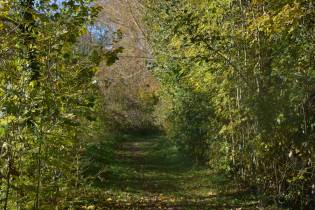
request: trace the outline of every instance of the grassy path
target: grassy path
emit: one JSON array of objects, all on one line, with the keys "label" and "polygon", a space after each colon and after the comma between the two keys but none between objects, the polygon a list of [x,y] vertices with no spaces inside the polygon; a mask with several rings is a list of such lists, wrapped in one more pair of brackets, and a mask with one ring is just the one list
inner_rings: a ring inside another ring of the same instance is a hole
[{"label": "grassy path", "polygon": [[96,196],[95,201],[97,209],[158,209],[177,210],[196,209],[200,210],[205,209],[255,209],[256,201],[247,194],[234,191],[229,189],[234,189],[233,185],[227,182],[223,177],[216,175],[208,169],[197,169],[188,164],[184,158],[180,158],[177,153],[175,148],[169,145],[159,137],[152,137],[148,138],[140,137],[131,137],[122,143],[116,152],[116,162],[112,164],[99,174],[99,179],[106,190]]}]

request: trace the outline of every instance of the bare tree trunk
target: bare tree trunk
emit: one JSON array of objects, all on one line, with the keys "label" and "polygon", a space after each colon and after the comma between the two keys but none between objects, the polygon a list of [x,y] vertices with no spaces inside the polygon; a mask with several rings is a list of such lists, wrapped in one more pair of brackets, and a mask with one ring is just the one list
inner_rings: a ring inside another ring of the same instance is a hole
[{"label": "bare tree trunk", "polygon": [[6,180],[6,190],[4,204],[4,210],[7,210],[8,206],[9,195],[10,191],[10,184],[11,172],[10,168],[11,156],[9,151],[8,153],[8,157],[7,162],[8,160],[8,164],[7,171],[8,169]]},{"label": "bare tree trunk", "polygon": [[37,160],[38,173],[37,174],[37,179],[36,196],[34,205],[34,209],[36,210],[39,210],[39,206],[40,202],[39,203],[40,195],[40,189],[41,173],[41,154],[42,144],[40,141],[39,146],[39,148]]}]

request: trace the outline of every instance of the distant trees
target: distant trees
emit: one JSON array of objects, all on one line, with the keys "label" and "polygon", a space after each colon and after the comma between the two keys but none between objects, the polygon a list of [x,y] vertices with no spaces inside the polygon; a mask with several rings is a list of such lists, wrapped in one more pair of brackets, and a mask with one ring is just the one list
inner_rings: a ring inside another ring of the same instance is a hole
[{"label": "distant trees", "polygon": [[300,0],[296,1],[234,0],[219,1],[207,0],[160,1],[148,0],[146,4],[146,20],[155,62],[155,73],[161,83],[162,92],[161,96],[164,106],[160,108],[165,127],[171,137],[178,142],[178,146],[189,154],[198,162],[207,163],[234,176],[238,180],[247,186],[252,186],[280,205],[300,209],[311,209],[314,205],[314,159],[314,90],[315,55],[314,30],[315,10],[313,1]]},{"label": "distant trees", "polygon": [[108,127],[113,131],[129,131],[150,130],[155,129],[153,114],[154,106],[157,102],[156,92],[158,89],[158,83],[149,69],[152,60],[151,49],[147,40],[147,34],[145,26],[143,22],[144,7],[138,0],[110,0],[108,1],[100,1],[98,2],[103,8],[98,18],[99,23],[108,27],[113,34],[114,39],[112,45],[113,48],[123,47],[123,52],[119,54],[119,60],[109,69],[100,72],[99,77],[102,82],[102,90],[104,97],[104,115],[109,123]]}]

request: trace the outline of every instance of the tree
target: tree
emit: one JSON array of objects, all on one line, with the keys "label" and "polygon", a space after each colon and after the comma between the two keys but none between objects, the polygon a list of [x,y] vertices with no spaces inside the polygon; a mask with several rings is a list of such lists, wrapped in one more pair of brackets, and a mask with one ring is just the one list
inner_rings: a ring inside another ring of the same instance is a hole
[{"label": "tree", "polygon": [[94,62],[94,53],[85,54],[79,50],[78,38],[86,32],[87,25],[92,22],[99,9],[92,6],[90,1],[63,1],[61,5],[47,1],[22,0],[1,2],[0,25],[1,40],[0,85],[1,102],[0,137],[2,141],[1,148],[1,198],[4,209],[21,208],[41,209],[50,206],[66,206],[70,204],[78,174],[74,173],[77,169],[77,163],[76,154],[82,122],[87,121],[93,107],[93,101],[92,94],[96,94],[97,86],[92,82],[99,63]]},{"label": "tree", "polygon": [[[275,202],[297,209],[311,208],[314,204],[311,194],[311,184],[314,180],[313,171],[314,149],[311,110],[312,86],[314,67],[313,61],[314,29],[311,19],[314,19],[314,4],[307,1],[209,1],[147,1],[147,14],[149,32],[157,65],[155,71],[159,78],[166,97],[166,113],[171,116],[166,124],[171,124],[169,131],[177,139],[192,152],[195,145],[201,144],[199,151],[207,147],[209,163],[219,163],[225,165],[219,169],[225,169],[245,186],[252,186]],[[206,128],[207,135],[201,135],[197,138],[186,133],[197,128]],[[187,100],[187,94],[196,97],[201,94],[203,103],[198,100],[193,100],[182,108],[182,101]],[[192,113],[196,122],[184,118],[187,113]],[[173,93],[180,93],[176,98]],[[205,117],[197,118],[198,114]]]},{"label": "tree", "polygon": [[108,126],[112,131],[116,130],[121,131],[151,130],[155,129],[153,113],[154,106],[157,102],[157,97],[158,83],[149,68],[152,62],[151,49],[147,40],[147,33],[143,22],[144,8],[140,1],[133,0],[112,0],[108,1],[101,1],[97,2],[103,7],[98,19],[99,24],[107,27],[109,32],[115,39],[110,47],[116,48],[123,47],[123,51],[119,56],[119,60],[108,69],[101,71],[99,76],[103,82],[102,91],[104,94],[104,109],[106,117],[110,123]]}]

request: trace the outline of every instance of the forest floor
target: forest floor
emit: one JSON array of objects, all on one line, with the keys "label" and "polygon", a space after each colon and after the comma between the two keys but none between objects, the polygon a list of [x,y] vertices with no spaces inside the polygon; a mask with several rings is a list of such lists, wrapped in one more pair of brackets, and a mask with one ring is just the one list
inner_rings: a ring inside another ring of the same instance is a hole
[{"label": "forest floor", "polygon": [[115,153],[116,157],[116,161],[107,166],[99,175],[100,184],[98,192],[95,192],[93,204],[85,209],[149,209],[184,210],[188,209],[209,210],[234,209],[232,210],[257,209],[257,199],[251,193],[236,191],[237,187],[233,186],[233,182],[229,181],[223,176],[216,174],[208,168],[198,168],[194,167],[186,160],[178,155],[175,147],[170,145],[161,137],[154,137],[130,137],[121,142]]}]

